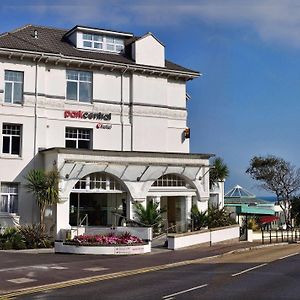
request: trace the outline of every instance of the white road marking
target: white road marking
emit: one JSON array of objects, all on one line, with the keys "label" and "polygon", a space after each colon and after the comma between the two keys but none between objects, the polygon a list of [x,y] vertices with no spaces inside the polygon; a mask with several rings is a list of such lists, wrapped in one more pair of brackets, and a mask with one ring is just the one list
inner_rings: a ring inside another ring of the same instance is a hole
[{"label": "white road marking", "polygon": [[27,269],[36,269],[47,270],[51,268],[51,269],[55,269],[59,270],[68,269],[67,267],[60,266],[58,265],[50,264],[48,265],[34,265],[24,266],[16,267],[6,268],[0,269],[0,272],[17,271]]},{"label": "white road marking", "polygon": [[264,266],[268,264],[266,263],[262,263],[264,264],[258,265],[256,266],[242,271],[231,275],[233,277],[240,275],[245,273],[256,269]]},{"label": "white road marking", "polygon": [[96,272],[106,270],[109,268],[99,267],[94,267],[90,268],[86,268],[82,270]]},{"label": "white road marking", "polygon": [[278,258],[280,259],[278,260],[280,260],[290,257],[294,256],[299,254],[299,252],[291,254]]},{"label": "white road marking", "polygon": [[203,288],[209,285],[207,284],[202,284],[204,285],[197,286],[186,290],[180,291],[179,292],[164,296],[164,297],[161,298],[165,300],[169,299],[172,299],[172,297],[178,295],[182,294],[195,290]]},{"label": "white road marking", "polygon": [[28,278],[22,277],[24,278],[19,278],[7,280],[9,282],[16,283],[14,284],[19,284],[31,282],[38,281],[35,279]]},{"label": "white road marking", "polygon": [[49,268],[53,269],[60,270],[68,269],[68,267],[58,266],[52,266]]}]

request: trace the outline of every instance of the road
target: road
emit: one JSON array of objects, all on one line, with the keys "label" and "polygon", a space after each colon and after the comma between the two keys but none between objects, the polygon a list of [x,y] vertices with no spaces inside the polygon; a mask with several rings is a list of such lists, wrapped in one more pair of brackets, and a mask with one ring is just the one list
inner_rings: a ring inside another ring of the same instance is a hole
[{"label": "road", "polygon": [[[197,249],[191,252],[181,252],[181,256],[185,254],[189,259],[184,260],[178,259],[167,262],[165,257],[174,255],[173,252],[149,256],[145,258],[153,261],[152,265],[139,263],[141,267],[127,268],[120,272],[116,269],[122,269],[122,265],[115,269],[104,268],[100,265],[106,265],[107,259],[102,258],[101,263],[94,264],[94,271],[91,270],[90,260],[85,257],[78,259],[89,266],[87,268],[96,275],[86,276],[88,271],[78,268],[77,279],[71,279],[65,276],[70,269],[63,269],[63,265],[67,266],[67,262],[56,264],[56,268],[61,267],[61,269],[51,269],[52,272],[60,273],[61,279],[61,284],[56,281],[55,285],[48,284],[40,288],[34,288],[34,285],[27,290],[22,290],[16,294],[12,293],[6,296],[11,297],[17,297],[17,299],[67,299],[71,298],[78,299],[136,299],[161,299],[165,300],[180,299],[300,299],[300,287],[299,283],[300,275],[300,245],[295,244],[275,246],[240,252],[209,258],[197,258]],[[133,262],[132,257],[126,258],[122,257],[123,264]],[[26,271],[27,276],[29,269],[19,270],[20,274]],[[11,271],[2,271],[2,274],[9,275]],[[112,258],[108,258],[114,266]],[[72,261],[72,266],[77,266]],[[48,271],[52,267],[48,265]],[[46,270],[44,274],[50,274]],[[70,256],[66,256],[67,261]]]}]

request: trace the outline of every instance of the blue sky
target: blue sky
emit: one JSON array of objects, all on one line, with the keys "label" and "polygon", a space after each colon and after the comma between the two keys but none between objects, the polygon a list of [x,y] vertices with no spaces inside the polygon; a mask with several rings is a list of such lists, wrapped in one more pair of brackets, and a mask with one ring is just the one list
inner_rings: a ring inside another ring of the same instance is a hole
[{"label": "blue sky", "polygon": [[189,113],[189,124],[191,128],[191,151],[195,153],[214,153],[224,159],[230,170],[230,177],[226,183],[226,191],[236,184],[241,185],[259,195],[268,195],[265,191],[258,189],[257,183],[251,180],[245,171],[252,156],[272,154],[282,157],[296,166],[300,166],[298,131],[300,127],[300,3],[296,0],[254,0],[250,1],[236,0],[191,0],[179,1],[175,0],[143,1],[129,0],[125,1],[77,0],[28,1],[0,0],[0,31],[4,32],[28,24],[47,25],[60,28],[70,28],[77,24],[133,32],[136,36],[151,31],[166,45],[166,58],[182,65],[201,72],[204,76],[188,83],[188,91],[193,99],[188,103]]}]

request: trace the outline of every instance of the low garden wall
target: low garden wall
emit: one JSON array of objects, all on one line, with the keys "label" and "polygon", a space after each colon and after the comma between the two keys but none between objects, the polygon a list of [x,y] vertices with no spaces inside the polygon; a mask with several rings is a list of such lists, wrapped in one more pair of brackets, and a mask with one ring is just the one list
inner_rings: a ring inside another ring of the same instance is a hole
[{"label": "low garden wall", "polygon": [[87,246],[69,245],[61,241],[55,241],[55,253],[62,253],[79,254],[83,254],[106,255],[125,255],[142,254],[151,252],[151,242],[144,245],[133,245],[127,246],[129,245],[113,246],[112,245],[106,246]]},{"label": "low garden wall", "polygon": [[167,238],[168,242],[168,249],[174,250],[190,246],[207,243],[213,244],[227,241],[232,240],[238,240],[240,234],[239,229],[239,225],[230,225],[232,226],[220,227],[222,228],[209,229],[191,232],[179,234],[173,233],[175,234],[168,234]]}]

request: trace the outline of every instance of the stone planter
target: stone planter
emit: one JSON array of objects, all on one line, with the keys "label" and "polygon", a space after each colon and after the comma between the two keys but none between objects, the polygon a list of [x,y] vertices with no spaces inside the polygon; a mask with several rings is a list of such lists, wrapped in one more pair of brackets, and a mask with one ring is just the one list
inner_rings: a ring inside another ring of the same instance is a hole
[{"label": "stone planter", "polygon": [[151,252],[151,242],[144,245],[126,245],[110,246],[112,245],[104,246],[87,246],[69,245],[61,241],[55,241],[55,253],[59,253],[82,254],[105,255],[129,255],[142,254]]}]

